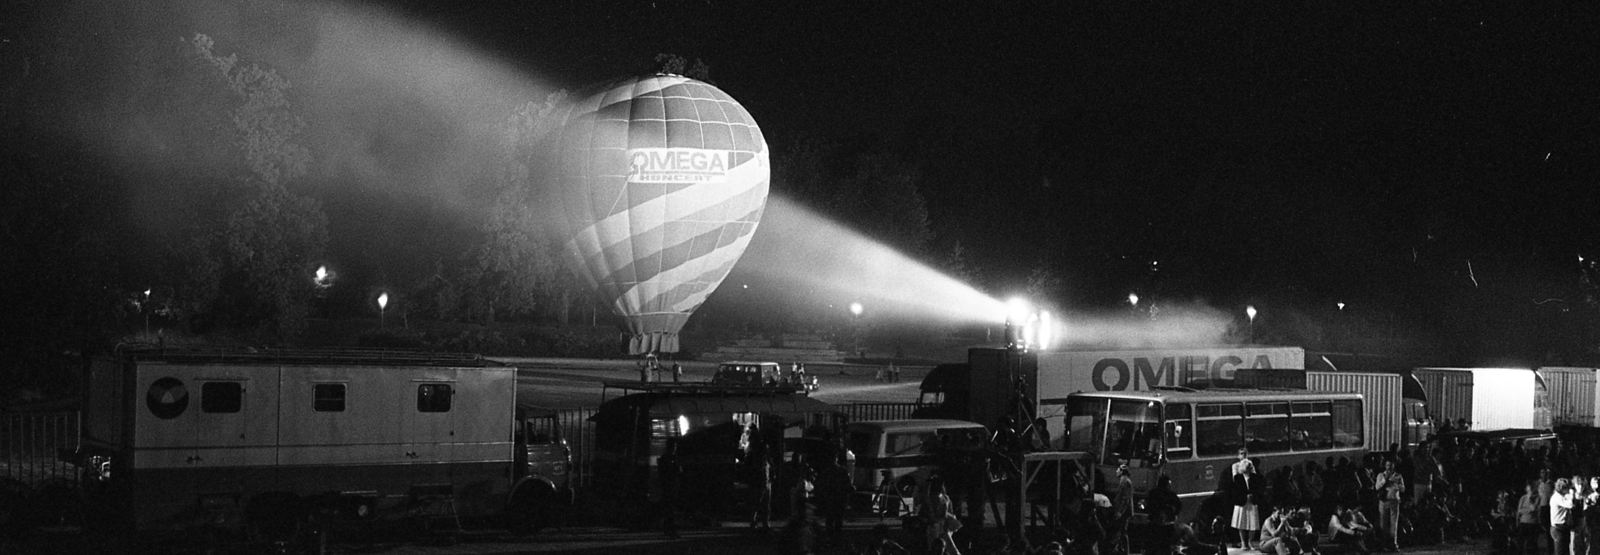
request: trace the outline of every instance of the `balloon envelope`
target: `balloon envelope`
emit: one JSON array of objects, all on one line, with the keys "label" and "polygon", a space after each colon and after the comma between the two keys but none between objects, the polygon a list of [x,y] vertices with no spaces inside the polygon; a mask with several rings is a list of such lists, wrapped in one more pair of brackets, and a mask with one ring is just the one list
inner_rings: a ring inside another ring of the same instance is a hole
[{"label": "balloon envelope", "polygon": [[625,318],[632,334],[629,350],[634,354],[678,351],[678,333],[688,318],[728,274],[749,243],[762,214],[769,187],[769,151],[762,134],[748,112],[724,92],[709,84],[676,75],[661,74],[611,81],[573,103],[558,137],[556,190],[568,264],[610,302],[614,312]]}]

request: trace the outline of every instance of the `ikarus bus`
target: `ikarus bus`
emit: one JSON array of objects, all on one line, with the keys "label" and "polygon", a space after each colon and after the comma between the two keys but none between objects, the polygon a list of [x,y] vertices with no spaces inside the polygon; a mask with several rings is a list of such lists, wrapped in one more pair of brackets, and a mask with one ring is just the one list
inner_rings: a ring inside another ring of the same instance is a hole
[{"label": "ikarus bus", "polygon": [[1089,452],[1096,468],[1095,491],[1113,497],[1117,494],[1117,467],[1128,465],[1136,502],[1136,519],[1143,519],[1143,500],[1162,475],[1168,476],[1184,507],[1178,521],[1189,522],[1198,514],[1224,510],[1224,499],[1208,503],[1225,482],[1231,482],[1233,465],[1243,447],[1264,477],[1273,470],[1346,457],[1357,462],[1368,451],[1363,395],[1356,393],[1338,393],[1297,390],[1194,390],[1183,388],[1165,388],[1149,391],[1075,393],[1053,402],[1065,405],[1066,450]]}]

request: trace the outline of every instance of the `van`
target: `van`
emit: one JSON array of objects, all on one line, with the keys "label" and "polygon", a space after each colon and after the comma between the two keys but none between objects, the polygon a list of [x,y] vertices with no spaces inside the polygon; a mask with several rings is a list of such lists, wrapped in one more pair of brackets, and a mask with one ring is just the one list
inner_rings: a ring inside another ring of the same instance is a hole
[{"label": "van", "polygon": [[[989,432],[984,426],[967,421],[936,419],[856,421],[846,426],[846,447],[855,455],[855,467],[851,473],[856,490],[910,497],[932,472],[937,464],[932,447],[937,445],[956,450],[983,451],[989,443]],[[894,491],[878,491],[888,487]]]},{"label": "van", "polygon": [[776,362],[759,362],[729,361],[720,364],[712,379],[713,384],[762,385],[781,383],[783,379],[780,367]]}]

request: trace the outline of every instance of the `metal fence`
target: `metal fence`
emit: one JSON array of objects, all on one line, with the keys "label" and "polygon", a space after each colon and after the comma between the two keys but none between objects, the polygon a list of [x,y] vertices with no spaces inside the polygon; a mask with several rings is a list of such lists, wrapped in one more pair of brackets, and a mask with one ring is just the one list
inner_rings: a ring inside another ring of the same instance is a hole
[{"label": "metal fence", "polygon": [[906,402],[899,403],[853,403],[838,406],[846,413],[849,422],[876,420],[903,420],[911,418],[912,412],[918,407],[918,403]]},{"label": "metal fence", "polygon": [[563,438],[567,440],[572,452],[574,466],[571,486],[580,488],[590,486],[594,475],[593,469],[594,451],[594,424],[588,420],[597,410],[594,406],[574,409],[564,409],[557,411],[558,424]]},{"label": "metal fence", "polygon": [[34,488],[54,480],[64,480],[76,486],[79,474],[76,467],[61,460],[58,454],[59,450],[76,448],[79,431],[79,412],[0,414],[0,479],[16,480]]}]

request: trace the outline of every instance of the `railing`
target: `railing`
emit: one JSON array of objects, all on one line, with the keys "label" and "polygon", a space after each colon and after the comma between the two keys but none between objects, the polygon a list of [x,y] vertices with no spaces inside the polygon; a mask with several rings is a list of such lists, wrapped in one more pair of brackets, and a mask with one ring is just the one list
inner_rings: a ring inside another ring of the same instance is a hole
[{"label": "railing", "polygon": [[839,405],[847,416],[849,422],[876,420],[901,420],[910,419],[913,412],[919,405],[913,402],[901,402],[899,403],[858,403]]},{"label": "railing", "polygon": [[79,431],[79,412],[67,412],[0,414],[0,479],[14,480],[33,487],[58,479],[76,485],[79,478],[78,468],[59,459],[58,450],[76,448]]}]

